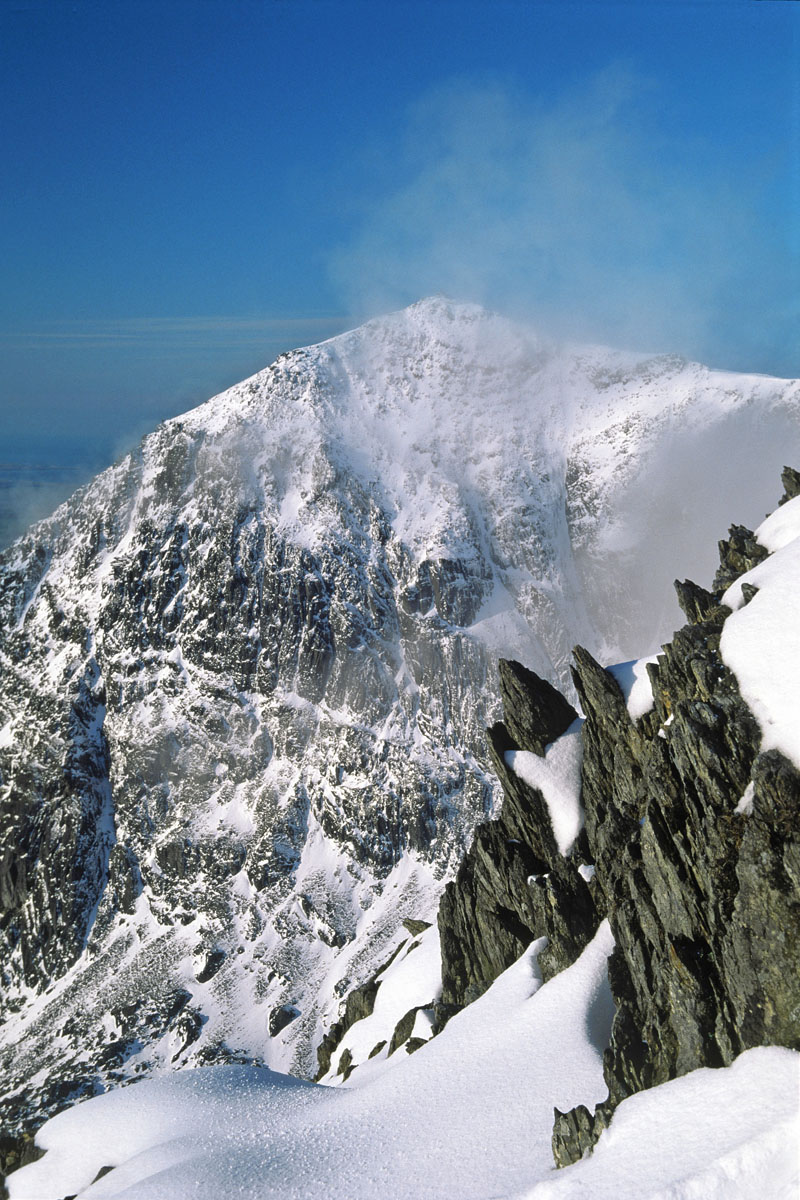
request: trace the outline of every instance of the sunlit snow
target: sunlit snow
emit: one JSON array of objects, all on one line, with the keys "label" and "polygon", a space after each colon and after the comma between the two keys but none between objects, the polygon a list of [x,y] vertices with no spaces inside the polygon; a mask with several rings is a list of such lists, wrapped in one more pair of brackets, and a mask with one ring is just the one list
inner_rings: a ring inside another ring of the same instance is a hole
[{"label": "sunlit snow", "polygon": [[629,715],[635,721],[653,708],[654,702],[652,687],[646,665],[657,662],[658,655],[651,655],[638,659],[609,666],[605,669],[616,679],[625,698]]},{"label": "sunlit snow", "polygon": [[[550,1141],[554,1104],[565,1110],[580,1102],[593,1108],[605,1095],[601,1055],[609,1036],[613,1006],[607,980],[607,957],[614,945],[606,922],[576,964],[543,986],[535,958],[546,943],[541,938],[475,1003],[456,1016],[436,1039],[362,1087],[330,1089],[261,1069],[230,1066],[180,1071],[116,1090],[64,1111],[41,1128],[36,1140],[48,1153],[9,1179],[11,1200],[57,1200],[73,1192],[92,1199],[124,1195],[127,1200],[205,1200],[215,1197],[351,1200],[421,1200],[481,1200],[516,1192],[553,1173]],[[115,1168],[89,1187],[103,1166]]]},{"label": "sunlit snow", "polygon": [[[372,1014],[355,1023],[345,1035],[332,1058],[331,1070],[325,1082],[334,1082],[343,1051],[349,1050],[355,1063],[360,1064],[348,1079],[350,1085],[382,1072],[395,1061],[389,1057],[389,1046],[386,1040],[402,1017],[415,1007],[423,1010],[418,1013],[411,1035],[428,1039],[431,1035],[431,1020],[424,1017],[424,1005],[430,1007],[441,995],[441,954],[438,927],[435,923],[420,935],[409,938],[400,951],[377,977],[379,985]],[[381,1041],[386,1042],[380,1051],[372,1053]],[[402,1048],[394,1054],[406,1054]]]},{"label": "sunlit snow", "polygon": [[[794,1200],[798,1183],[800,1054],[777,1047],[747,1051],[727,1070],[701,1070],[623,1101],[591,1157],[559,1172],[553,1167],[550,1144],[553,1105],[564,1111],[580,1102],[592,1108],[605,1096],[600,1055],[608,1039],[613,1008],[606,978],[606,958],[613,945],[606,922],[577,963],[542,987],[535,958],[546,943],[542,938],[476,1002],[453,1019],[439,1037],[388,1071],[356,1088],[324,1088],[261,1068],[230,1066],[184,1070],[113,1091],[65,1111],[42,1128],[36,1138],[46,1155],[8,1179],[11,1200],[57,1200],[76,1191],[89,1200],[124,1196],[128,1200],[207,1200],[208,1196],[293,1200],[421,1200],[696,1200]],[[102,1167],[113,1168],[92,1184]]]},{"label": "sunlit snow", "polygon": [[532,787],[538,789],[546,802],[553,832],[559,851],[563,855],[568,854],[584,823],[584,815],[580,799],[582,754],[581,721],[577,720],[564,735],[546,747],[544,756],[526,751],[506,751],[505,758],[507,763],[517,775]]},{"label": "sunlit snow", "polygon": [[704,1069],[625,1099],[590,1157],[532,1188],[515,1200],[795,1200],[800,1193],[800,1053],[772,1046],[745,1051],[728,1069]]},{"label": "sunlit snow", "polygon": [[[742,696],[758,720],[762,731],[762,750],[779,749],[800,768],[800,722],[798,718],[798,697],[800,693],[800,622],[798,618],[798,598],[800,594],[800,496],[777,509],[756,531],[759,542],[772,552],[769,557],[732,584],[723,597],[723,602],[736,611],[725,621],[721,642],[721,652],[724,660],[736,676]],[[742,591],[743,582],[759,590],[746,605]]]}]

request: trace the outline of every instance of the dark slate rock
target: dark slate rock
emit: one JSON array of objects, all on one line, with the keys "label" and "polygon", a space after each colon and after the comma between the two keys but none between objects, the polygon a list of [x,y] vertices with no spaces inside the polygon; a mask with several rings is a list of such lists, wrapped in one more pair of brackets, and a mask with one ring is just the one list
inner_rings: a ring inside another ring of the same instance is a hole
[{"label": "dark slate rock", "polygon": [[604,1106],[600,1105],[593,1114],[585,1105],[580,1105],[566,1113],[562,1113],[558,1108],[554,1108],[554,1122],[552,1140],[552,1152],[557,1167],[568,1166],[586,1156],[591,1152],[599,1136],[610,1125],[610,1115]]},{"label": "dark slate rock", "polygon": [[781,477],[784,488],[784,493],[779,502],[779,506],[800,495],[800,472],[788,466],[784,466]]},{"label": "dark slate rock", "polygon": [[[761,1045],[800,1047],[800,977],[796,966],[800,949],[800,773],[779,751],[760,752],[761,732],[720,655],[720,635],[728,610],[714,603],[715,596],[690,584],[677,587],[691,624],[678,631],[650,672],[656,705],[650,723],[629,721],[607,675],[584,650],[576,652],[575,682],[585,712],[583,790],[588,844],[616,942],[608,973],[616,1007],[611,1043],[603,1061],[610,1097],[593,1117],[584,1109],[557,1115],[553,1145],[559,1165],[575,1161],[587,1152],[622,1098],[700,1067],[729,1065],[742,1050]],[[748,531],[736,526],[721,547],[721,566],[714,584],[717,593],[767,554]],[[746,791],[752,797],[750,812],[736,811]]]},{"label": "dark slate rock", "polygon": [[341,1054],[337,1074],[341,1076],[344,1081],[348,1079],[350,1075],[355,1068],[356,1064],[353,1060],[351,1050],[347,1046]]},{"label": "dark slate rock", "polygon": [[299,1015],[299,1011],[295,1006],[288,1004],[284,1004],[273,1008],[270,1013],[268,1025],[270,1037],[275,1037],[294,1020]]},{"label": "dark slate rock", "polygon": [[216,975],[226,959],[226,954],[224,950],[218,948],[210,951],[207,955],[203,966],[197,974],[196,978],[199,982],[203,983],[207,982]]},{"label": "dark slate rock", "polygon": [[730,527],[728,540],[719,541],[720,565],[713,582],[713,590],[721,594],[740,576],[766,558],[768,554],[767,550],[758,543],[753,532],[745,527],[734,525]]},{"label": "dark slate rock", "polygon": [[6,1177],[18,1169],[41,1158],[45,1152],[34,1144],[34,1133],[25,1133],[17,1135],[0,1134],[0,1200],[6,1200],[8,1194],[5,1184]]},{"label": "dark slate rock", "polygon": [[500,662],[505,721],[488,730],[491,760],[504,791],[504,801],[497,819],[480,826],[454,880],[444,889],[438,919],[442,952],[443,990],[434,1014],[437,1031],[458,1010],[478,998],[503,971],[537,938],[546,937],[549,942],[538,963],[546,979],[573,962],[594,934],[600,919],[596,893],[579,874],[578,867],[588,861],[583,853],[585,844],[580,838],[567,859],[558,852],[544,797],[507,767],[505,751],[521,748],[543,753],[546,745],[566,731],[576,718],[576,712],[553,687],[516,663]]},{"label": "dark slate rock", "polygon": [[[342,1016],[331,1028],[323,1038],[317,1050],[318,1069],[315,1079],[320,1080],[330,1069],[332,1056],[348,1029],[357,1021],[372,1014],[379,985],[378,980],[374,977],[348,994]],[[340,1061],[340,1073],[346,1070],[345,1079],[355,1065],[348,1050],[345,1050]],[[381,971],[386,969],[388,963],[381,966]],[[348,1063],[343,1063],[346,1054]]]},{"label": "dark slate rock", "polygon": [[430,927],[432,923],[412,918],[406,918],[401,922],[412,936],[417,937]]},{"label": "dark slate rock", "polygon": [[506,727],[517,748],[544,754],[545,747],[566,731],[576,718],[576,712],[556,688],[516,661],[501,659],[498,664],[501,693],[504,709]]},{"label": "dark slate rock", "polygon": [[[418,1012],[432,1009],[432,1001],[428,1004],[413,1007],[401,1017],[396,1026],[390,1041],[388,1054],[390,1056],[400,1047],[407,1043],[411,1037]],[[425,1039],[416,1038],[412,1041],[424,1044]]]},{"label": "dark slate rock", "polygon": [[[520,746],[542,750],[557,726],[568,727],[567,711],[555,703],[551,717],[548,692],[514,666],[500,667],[506,720],[488,731],[493,764],[505,792],[498,818],[480,827],[454,881],[446,889],[439,911],[444,989],[435,1013],[437,1031],[462,1006],[477,998],[535,937],[546,936],[550,944],[539,960],[545,979],[573,962],[607,913],[617,943],[608,965],[616,1016],[603,1065],[610,1096],[592,1113],[583,1106],[556,1116],[552,1146],[557,1165],[566,1165],[589,1153],[623,1098],[698,1068],[726,1066],[747,1047],[800,1044],[800,771],[776,750],[761,753],[761,732],[720,652],[720,636],[730,610],[719,603],[722,590],[767,555],[750,531],[735,525],[720,547],[721,564],[711,592],[687,581],[675,585],[689,624],[677,631],[649,672],[654,698],[653,711],[634,722],[616,679],[580,647],[575,649],[573,678],[584,711],[582,789],[586,828],[566,860],[557,853],[543,798],[507,768],[505,753]],[[791,471],[783,478],[788,498],[800,493],[800,474]],[[596,866],[590,887],[577,874],[578,864]],[[758,589],[743,584],[744,601],[751,603]]]},{"label": "dark slate rock", "polygon": [[412,1054],[424,1046],[429,1039],[425,1039],[417,1037],[410,1037],[405,1044],[405,1049],[407,1054]]},{"label": "dark slate rock", "polygon": [[692,623],[704,621],[710,617],[719,604],[718,596],[689,580],[681,582],[676,580],[674,584],[679,604],[687,619]]}]

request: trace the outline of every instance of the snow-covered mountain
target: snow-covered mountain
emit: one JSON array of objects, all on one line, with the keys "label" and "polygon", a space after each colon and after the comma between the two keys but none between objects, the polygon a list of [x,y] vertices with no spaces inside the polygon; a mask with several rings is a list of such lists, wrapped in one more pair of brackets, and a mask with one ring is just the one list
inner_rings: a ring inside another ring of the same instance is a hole
[{"label": "snow-covered mountain", "polygon": [[476,825],[498,801],[483,730],[498,714],[496,658],[512,657],[567,686],[570,647],[579,641],[606,662],[654,649],[680,619],[663,600],[674,572],[708,575],[709,551],[738,505],[767,507],[772,480],[800,432],[800,384],[712,371],[680,360],[556,346],[484,310],[434,299],[312,348],[281,356],[272,367],[158,430],[0,556],[0,801],[3,817],[0,881],[4,1023],[0,1028],[8,1126],[166,1063],[178,1066],[241,1058],[304,1075],[314,1073],[316,1046],[350,988],[372,975],[404,938],[403,919],[429,918]]},{"label": "snow-covered mountain", "polygon": [[[505,719],[489,732],[504,797],[499,817],[482,825],[439,907],[438,928],[405,922],[412,937],[381,973],[346,1002],[351,1022],[331,1061],[339,1088],[321,1087],[256,1066],[222,1066],[171,1072],[70,1107],[38,1130],[31,1163],[7,1179],[11,1200],[62,1200],[64,1194],[137,1200],[198,1200],[211,1194],[250,1197],[437,1200],[570,1200],[794,1200],[800,1186],[800,981],[796,969],[800,928],[800,749],[797,738],[800,654],[795,605],[800,579],[800,472],[786,469],[782,505],[753,534],[741,527],[723,543],[712,592],[688,581],[677,586],[688,621],[656,658],[603,670],[584,649],[575,651],[575,678],[586,716],[578,722],[551,685],[514,663],[500,669]],[[436,997],[437,979],[442,998],[432,1041],[417,1002]],[[565,767],[578,739],[578,787]],[[575,837],[559,837],[568,818]]]}]

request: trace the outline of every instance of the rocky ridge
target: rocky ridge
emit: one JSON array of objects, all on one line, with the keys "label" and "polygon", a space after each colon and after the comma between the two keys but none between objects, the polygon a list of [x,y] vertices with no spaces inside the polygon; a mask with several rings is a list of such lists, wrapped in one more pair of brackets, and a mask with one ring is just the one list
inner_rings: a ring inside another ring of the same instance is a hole
[{"label": "rocky ridge", "polygon": [[[550,686],[526,674],[527,692],[505,688],[506,725],[494,728],[492,743],[505,797],[499,820],[481,829],[440,906],[444,998],[463,1005],[500,971],[486,966],[500,946],[499,970],[509,964],[519,945],[547,935],[550,945],[540,960],[545,976],[573,962],[604,914],[608,916],[617,945],[608,967],[617,1012],[604,1064],[610,1098],[593,1114],[582,1108],[556,1116],[553,1144],[559,1166],[575,1161],[591,1147],[623,1098],[703,1066],[727,1066],[745,1049],[768,1044],[800,1048],[800,980],[796,967],[800,945],[800,772],[779,750],[760,751],[761,732],[720,655],[720,634],[730,610],[720,602],[726,587],[768,555],[749,530],[735,526],[720,547],[720,568],[709,592],[688,581],[675,584],[688,620],[649,668],[654,707],[634,721],[617,679],[583,649],[576,649],[573,676],[584,714],[582,784],[585,830],[566,861],[549,847],[541,797],[527,794],[524,782],[512,777],[500,754],[511,745],[535,751],[563,722],[560,703],[549,705]],[[782,503],[800,494],[800,476],[786,467]],[[515,938],[509,942],[507,913],[496,906],[499,895],[514,907]],[[529,893],[541,893],[544,878],[548,902],[536,905]],[[588,862],[594,869],[589,883],[578,872]]]}]

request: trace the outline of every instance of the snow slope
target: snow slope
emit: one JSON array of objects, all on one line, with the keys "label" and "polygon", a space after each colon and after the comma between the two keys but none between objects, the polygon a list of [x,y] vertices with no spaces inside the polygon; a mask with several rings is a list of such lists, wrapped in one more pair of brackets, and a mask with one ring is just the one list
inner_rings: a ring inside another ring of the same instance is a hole
[{"label": "snow slope", "polygon": [[534,1174],[549,1170],[552,1104],[595,1103],[604,1097],[601,1052],[609,1033],[612,1007],[606,977],[606,959],[613,943],[605,926],[577,965],[542,988],[535,960],[540,942],[497,981],[483,999],[456,1017],[439,1037],[396,1067],[360,1088],[312,1088],[269,1073],[224,1068],[183,1072],[113,1092],[60,1114],[41,1131],[38,1143],[49,1148],[44,1158],[10,1178],[11,1199],[38,1200],[86,1188],[102,1165],[117,1167],[83,1196],[118,1195],[136,1180],[131,1196],[163,1200],[214,1195],[305,1197],[457,1197],[468,1200],[520,1189]]},{"label": "snow slope", "polygon": [[713,1070],[704,1068],[624,1100],[591,1156],[523,1193],[526,1200],[730,1200],[794,1200],[800,1190],[800,1053],[782,1048],[768,1047],[747,1050],[728,1068]]},{"label": "snow slope", "polygon": [[[438,1038],[383,1074],[356,1087],[329,1089],[256,1068],[225,1066],[167,1074],[87,1101],[52,1119],[37,1135],[45,1157],[9,1178],[10,1200],[58,1200],[67,1192],[93,1198],[125,1196],[129,1200],[192,1200],[211,1195],[292,1200],[302,1197],[476,1200],[520,1195],[532,1200],[561,1197],[697,1200],[790,1200],[797,1185],[799,1054],[778,1048],[749,1051],[727,1070],[699,1071],[624,1102],[591,1158],[557,1173],[549,1151],[553,1104],[564,1110],[581,1101],[592,1108],[605,1094],[600,1055],[610,1032],[611,1004],[605,961],[614,944],[605,923],[577,963],[542,987],[536,967],[537,943],[476,1002],[454,1018]],[[113,1168],[93,1183],[102,1167]]]}]

